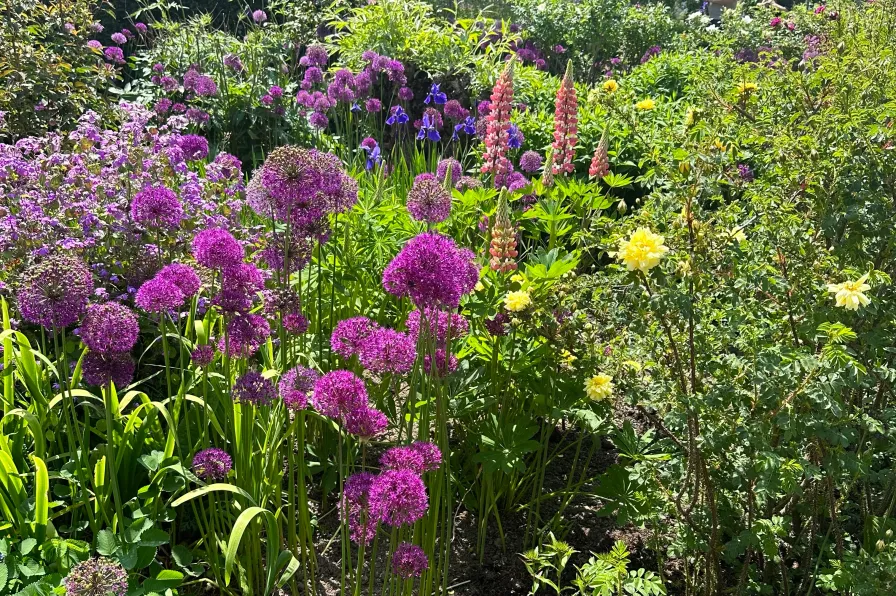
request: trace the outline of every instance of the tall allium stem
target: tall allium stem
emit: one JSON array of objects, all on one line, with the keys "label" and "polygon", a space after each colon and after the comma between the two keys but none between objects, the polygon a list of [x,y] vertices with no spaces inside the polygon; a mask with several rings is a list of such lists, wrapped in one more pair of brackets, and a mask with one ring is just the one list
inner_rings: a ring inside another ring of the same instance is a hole
[{"label": "tall allium stem", "polygon": [[553,173],[556,175],[573,173],[575,169],[574,165],[575,151],[577,140],[578,112],[578,103],[572,76],[572,61],[569,61],[555,99],[554,140],[552,145],[554,158]]},{"label": "tall allium stem", "polygon": [[508,150],[510,121],[514,91],[513,87],[514,59],[512,58],[507,65],[495,84],[490,99],[490,111],[486,119],[487,125],[485,139],[486,148],[483,158],[482,173],[493,175],[496,189],[506,185],[507,176],[512,170],[512,165],[507,155]]}]

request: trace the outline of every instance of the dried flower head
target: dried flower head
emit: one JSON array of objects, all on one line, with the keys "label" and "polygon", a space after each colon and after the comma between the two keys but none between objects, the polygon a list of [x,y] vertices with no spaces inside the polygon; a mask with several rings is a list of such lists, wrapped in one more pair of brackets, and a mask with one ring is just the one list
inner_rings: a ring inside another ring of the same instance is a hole
[{"label": "dried flower head", "polygon": [[20,313],[26,321],[49,328],[64,328],[76,322],[86,308],[88,299],[93,291],[93,280],[89,269],[77,257],[65,255],[53,255],[25,272],[17,297]]},{"label": "dried flower head", "polygon": [[127,574],[121,564],[111,558],[98,557],[77,563],[63,582],[67,596],[126,596],[128,589]]}]

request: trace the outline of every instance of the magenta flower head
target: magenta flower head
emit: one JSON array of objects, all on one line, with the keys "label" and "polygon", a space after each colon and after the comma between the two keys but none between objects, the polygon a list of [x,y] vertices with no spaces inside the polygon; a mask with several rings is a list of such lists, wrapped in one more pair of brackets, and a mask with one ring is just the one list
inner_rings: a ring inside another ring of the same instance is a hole
[{"label": "magenta flower head", "polygon": [[351,412],[359,409],[368,407],[368,395],[363,380],[350,371],[344,370],[336,370],[325,374],[317,380],[311,399],[315,409],[323,415],[335,419],[343,419]]},{"label": "magenta flower head", "polygon": [[202,265],[211,269],[223,269],[240,264],[244,256],[243,247],[228,231],[218,228],[212,228],[198,232],[192,241],[192,250],[194,258]]},{"label": "magenta flower head", "polygon": [[306,409],[308,403],[308,399],[320,375],[315,371],[305,367],[297,366],[283,374],[279,382],[279,394],[285,406],[289,409],[294,411]]},{"label": "magenta flower head", "polygon": [[450,167],[451,174],[451,185],[452,187],[456,185],[460,179],[463,173],[463,168],[460,162],[453,158],[447,158],[439,161],[437,166],[436,177],[439,182],[445,181]]},{"label": "magenta flower head", "polygon": [[413,92],[410,88],[406,87],[401,87],[398,92],[398,96],[401,101],[407,102],[413,100],[414,96]]},{"label": "magenta flower head", "polygon": [[128,353],[101,353],[88,351],[82,361],[82,378],[87,384],[102,387],[112,382],[119,388],[129,385],[133,377],[135,368],[134,361]]},{"label": "magenta flower head", "polygon": [[112,33],[110,37],[113,42],[119,45],[124,45],[127,41],[127,39],[123,33],[119,32],[114,32],[116,33]]},{"label": "magenta flower head", "polygon": [[329,119],[325,113],[321,111],[313,111],[309,118],[309,123],[314,129],[319,130],[325,130],[329,125]]},{"label": "magenta flower head", "polygon": [[345,482],[341,502],[340,512],[343,523],[348,523],[351,539],[358,544],[370,545],[376,534],[377,524],[376,519],[370,515],[370,506],[369,497],[371,485],[376,477],[370,472],[361,472],[348,477]]},{"label": "magenta flower head", "polygon": [[21,315],[27,321],[48,328],[63,328],[75,323],[84,311],[94,287],[91,273],[81,260],[73,256],[63,255],[53,255],[39,264],[28,269],[23,276],[24,280],[17,294],[17,299]]},{"label": "magenta flower head", "polygon": [[180,136],[179,145],[184,155],[185,160],[190,161],[195,161],[205,159],[208,155],[209,149],[208,142],[203,136],[192,134]]},{"label": "magenta flower head", "polygon": [[343,320],[337,323],[331,335],[331,346],[332,350],[346,360],[359,353],[364,342],[379,326],[377,323],[366,317],[355,317]]},{"label": "magenta flower head", "polygon": [[387,328],[376,328],[361,343],[359,351],[359,359],[362,365],[367,369],[380,374],[390,373],[403,374],[410,372],[416,359],[416,340],[407,334]]},{"label": "magenta flower head", "polygon": [[379,461],[380,465],[383,470],[408,470],[416,474],[421,475],[424,471],[424,461],[422,452],[419,451],[411,446],[399,446],[390,448],[384,452]]},{"label": "magenta flower head", "polygon": [[388,419],[383,413],[373,408],[366,407],[354,410],[349,412],[344,421],[344,427],[347,432],[356,436],[363,442],[371,439],[385,431],[388,425]]},{"label": "magenta flower head", "polygon": [[523,153],[519,160],[520,169],[528,173],[533,173],[540,169],[543,163],[542,157],[539,153],[530,150]]},{"label": "magenta flower head", "polygon": [[382,111],[382,103],[379,99],[375,98],[369,98],[365,103],[365,110],[369,113],[377,113]]},{"label": "magenta flower head", "polygon": [[163,186],[148,186],[134,196],[131,206],[131,216],[134,221],[142,225],[153,228],[174,228],[179,225],[183,217],[183,207],[175,192]]},{"label": "magenta flower head", "polygon": [[252,15],[253,21],[257,24],[261,24],[267,21],[268,19],[267,15],[264,11],[259,9],[253,12]]},{"label": "magenta flower head", "polygon": [[391,526],[396,527],[412,524],[421,519],[428,509],[428,498],[425,486],[420,476],[409,470],[388,470],[377,476],[371,485],[369,496],[371,516]]},{"label": "magenta flower head", "polygon": [[166,312],[170,310],[175,310],[183,305],[185,297],[182,291],[173,283],[167,279],[159,277],[155,277],[145,282],[139,289],[135,297],[135,304],[140,308],[148,312]]},{"label": "magenta flower head", "polygon": [[414,450],[421,455],[423,462],[423,471],[433,471],[438,469],[442,462],[442,453],[439,447],[432,442],[424,441],[418,441],[411,444],[410,448]]},{"label": "magenta flower head", "polygon": [[463,120],[469,116],[469,111],[462,106],[458,100],[451,99],[447,101],[444,106],[443,109],[445,116],[454,120],[457,121]]},{"label": "magenta flower head", "polygon": [[455,188],[460,191],[463,192],[467,190],[476,189],[482,188],[482,182],[474,177],[466,176],[462,176],[455,185]]},{"label": "magenta flower head", "polygon": [[122,565],[113,559],[102,557],[96,557],[77,563],[63,581],[65,588],[65,593],[69,596],[126,596],[128,589],[127,574]]},{"label": "magenta flower head", "polygon": [[452,239],[434,232],[425,232],[410,240],[387,266],[383,275],[383,286],[389,293],[401,297],[408,296],[419,308],[432,307],[453,309],[458,307],[462,296],[472,291],[478,280],[478,269],[473,262],[473,253],[467,250],[459,249]]},{"label": "magenta flower head", "polygon": [[329,58],[325,47],[320,45],[311,45],[306,50],[305,55],[308,59],[309,65],[312,66],[322,67],[326,66]]},{"label": "magenta flower head", "polygon": [[199,345],[191,353],[191,359],[196,366],[204,367],[209,365],[213,361],[215,352],[214,348],[210,345]]},{"label": "magenta flower head", "polygon": [[509,322],[509,318],[507,314],[502,312],[498,312],[491,318],[484,319],[483,323],[490,335],[494,337],[501,337],[507,335],[507,326]]},{"label": "magenta flower head", "polygon": [[232,459],[228,453],[221,449],[217,448],[209,448],[199,451],[194,455],[192,463],[192,468],[195,474],[200,478],[206,481],[224,480],[232,468]]},{"label": "magenta flower head", "polygon": [[418,177],[415,181],[407,196],[407,208],[411,216],[416,220],[431,223],[440,223],[449,217],[451,209],[451,195],[436,178],[426,178]]},{"label": "magenta flower head", "polygon": [[241,263],[224,269],[222,279],[221,291],[214,299],[214,303],[226,312],[247,312],[252,306],[255,298],[263,288],[264,280],[262,272],[254,265],[246,263]]},{"label": "magenta flower head", "polygon": [[125,62],[123,50],[120,47],[110,46],[104,49],[104,56],[109,62],[113,62],[119,64],[124,64]]},{"label": "magenta flower head", "polygon": [[86,315],[80,327],[80,335],[83,342],[91,351],[103,353],[123,353],[128,352],[135,346],[139,333],[139,327],[137,319],[133,312],[123,305],[113,302],[101,304],[94,304],[88,307]]},{"label": "magenta flower head", "polygon": [[259,373],[255,371],[248,371],[235,381],[232,391],[232,397],[235,402],[246,403],[250,403],[259,406],[269,405],[274,399],[276,395],[276,391],[271,381],[265,378]]},{"label": "magenta flower head", "polygon": [[424,571],[428,569],[429,565],[429,560],[423,549],[419,546],[408,543],[401,543],[395,550],[392,560],[392,566],[394,574],[404,579],[409,579],[413,577],[420,577]]},{"label": "magenta flower head", "polygon": [[282,321],[283,326],[289,333],[297,335],[305,333],[309,327],[309,322],[307,318],[301,314],[297,313],[288,313],[283,316]]},{"label": "magenta flower head", "polygon": [[236,314],[227,325],[227,334],[218,340],[218,350],[236,358],[247,358],[255,353],[270,335],[270,325],[264,317],[256,314]]},{"label": "magenta flower head", "polygon": [[201,282],[195,270],[191,267],[187,265],[178,263],[173,263],[166,266],[155,275],[172,283],[179,288],[186,298],[190,298],[198,293],[201,286]]}]

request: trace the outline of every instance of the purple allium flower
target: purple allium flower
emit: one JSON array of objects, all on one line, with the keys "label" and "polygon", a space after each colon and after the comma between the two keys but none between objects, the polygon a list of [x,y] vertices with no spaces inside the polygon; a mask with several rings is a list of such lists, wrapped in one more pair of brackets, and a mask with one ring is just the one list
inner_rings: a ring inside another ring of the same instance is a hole
[{"label": "purple allium flower", "polygon": [[148,29],[147,25],[141,22],[137,22],[133,25],[138,32],[138,33],[143,34],[147,33]]},{"label": "purple allium flower", "polygon": [[155,276],[165,279],[177,286],[181,291],[185,298],[190,298],[198,292],[201,286],[201,282],[195,270],[191,267],[187,265],[178,263],[172,263],[161,269]]},{"label": "purple allium flower", "polygon": [[529,181],[521,172],[512,172],[505,178],[505,184],[509,192],[515,192],[524,188],[529,185]]},{"label": "purple allium flower", "polygon": [[349,433],[356,436],[362,441],[366,441],[382,433],[388,427],[388,419],[385,414],[373,408],[366,407],[353,410],[346,415],[344,422],[345,430]]},{"label": "purple allium flower", "polygon": [[433,366],[433,357],[428,354],[424,357],[424,361],[423,366],[424,370],[433,375],[440,376],[444,376],[457,369],[458,361],[456,356],[447,352],[443,349],[437,349],[434,356],[435,364]]},{"label": "purple allium flower", "polygon": [[349,359],[354,355],[359,353],[363,343],[375,330],[379,329],[379,325],[367,317],[359,316],[339,321],[334,328],[330,341],[332,350],[345,359]]},{"label": "purple allium flower", "polygon": [[200,451],[195,454],[192,461],[192,468],[194,473],[206,482],[224,480],[232,468],[232,459],[228,453],[221,449],[217,448],[209,448]]},{"label": "purple allium flower", "polygon": [[377,521],[370,514],[369,492],[375,478],[374,474],[367,472],[361,472],[348,477],[345,482],[341,502],[340,512],[343,523],[349,523],[350,536],[353,541],[359,544],[370,545],[376,533]]},{"label": "purple allium flower", "polygon": [[462,192],[466,190],[482,188],[482,182],[474,177],[466,176],[462,176],[458,181],[455,186],[456,189]]},{"label": "purple allium flower", "polygon": [[128,353],[103,353],[87,351],[82,361],[82,377],[87,384],[100,387],[105,386],[112,382],[119,388],[127,387],[132,380],[135,367],[133,359]]},{"label": "purple allium flower", "polygon": [[415,181],[407,196],[407,209],[411,216],[416,220],[434,224],[441,222],[449,217],[451,210],[451,195],[439,181],[434,178],[422,178],[418,177]]},{"label": "purple allium flower", "polygon": [[257,406],[269,405],[273,401],[276,396],[276,391],[272,382],[264,377],[256,371],[248,371],[235,381],[232,391],[232,397],[234,401],[242,403],[251,403]]},{"label": "purple allium flower", "polygon": [[313,66],[322,67],[326,66],[329,58],[325,47],[318,45],[311,45],[305,50],[305,55],[308,59],[309,65]]},{"label": "purple allium flower", "polygon": [[365,103],[365,110],[369,113],[379,113],[382,109],[382,104],[380,100],[376,98],[369,98]]},{"label": "purple allium flower", "polygon": [[463,168],[460,162],[453,158],[446,158],[439,161],[437,166],[436,177],[439,182],[445,181],[450,165],[451,177],[451,185],[452,187],[458,183],[463,173]]},{"label": "purple allium flower", "polygon": [[247,358],[254,354],[265,340],[270,336],[270,325],[264,317],[254,314],[236,314],[227,325],[227,335],[218,339],[218,350],[232,357]]},{"label": "purple allium flower", "polygon": [[119,64],[123,64],[125,63],[123,50],[119,47],[109,46],[104,49],[104,55],[107,60]]},{"label": "purple allium flower", "polygon": [[164,186],[148,186],[135,195],[131,204],[131,216],[134,221],[147,227],[156,228],[176,228],[180,223],[183,217],[183,208],[176,193]]},{"label": "purple allium flower", "polygon": [[287,313],[282,318],[282,323],[284,328],[291,334],[299,335],[306,332],[309,327],[309,320],[301,314],[297,313]]},{"label": "purple allium flower", "polygon": [[271,198],[276,216],[283,221],[290,219],[295,228],[314,223],[326,214],[343,212],[351,208],[357,200],[358,188],[356,180],[345,172],[341,160],[333,154],[294,146],[281,146],[270,153],[262,168],[261,183]]},{"label": "purple allium flower", "polygon": [[309,396],[313,390],[315,384],[320,376],[316,371],[302,366],[298,366],[284,373],[279,382],[279,394],[285,406],[289,409],[294,411],[306,409]]},{"label": "purple allium flower", "polygon": [[111,558],[97,557],[77,563],[63,581],[65,592],[68,596],[126,596],[128,589],[127,574],[121,564]]},{"label": "purple allium flower", "polygon": [[483,323],[490,335],[497,337],[505,336],[507,332],[507,325],[509,321],[509,318],[507,314],[502,312],[497,312],[492,318],[484,319]]},{"label": "purple allium flower", "polygon": [[214,300],[215,304],[219,306],[226,312],[245,312],[250,309],[258,293],[264,288],[264,277],[261,271],[253,264],[241,263],[224,269],[222,279],[221,290]]},{"label": "purple allium flower", "polygon": [[93,39],[86,42],[86,45],[90,48],[94,50],[101,51],[103,48],[102,43],[97,40],[93,40]]},{"label": "purple allium flower", "polygon": [[238,72],[242,71],[244,67],[239,56],[236,54],[231,53],[226,55],[223,59],[223,64],[227,67],[234,71]]},{"label": "purple allium flower", "polygon": [[410,446],[400,446],[390,448],[383,453],[379,461],[380,465],[383,470],[408,470],[418,475],[423,474],[425,467],[424,460],[422,452]]},{"label": "purple allium flower", "polygon": [[412,90],[408,87],[401,87],[398,91],[398,96],[399,100],[407,102],[413,100],[414,94]]},{"label": "purple allium flower", "polygon": [[139,325],[135,314],[125,306],[114,302],[110,302],[102,304],[94,304],[89,306],[80,328],[80,335],[83,342],[91,351],[103,353],[121,353],[128,352],[135,346],[139,333]]},{"label": "purple allium flower", "polygon": [[310,66],[305,71],[301,85],[301,88],[307,91],[311,89],[314,84],[321,83],[323,80],[323,74],[321,69],[316,66]]},{"label": "purple allium flower", "polygon": [[660,46],[654,45],[648,49],[642,57],[640,61],[641,64],[644,64],[654,57],[660,54],[662,50]]},{"label": "purple allium flower", "polygon": [[771,19],[770,23],[770,27],[775,28],[779,26],[782,22],[782,18],[777,16],[776,16]]},{"label": "purple allium flower", "polygon": [[273,85],[268,92],[273,98],[281,98],[283,94],[283,91],[281,87],[276,85]]},{"label": "purple allium flower", "polygon": [[428,498],[425,486],[421,478],[413,472],[408,470],[387,470],[375,478],[370,487],[369,497],[370,507],[370,515],[374,518],[394,527],[412,524],[422,518],[428,508]]},{"label": "purple allium flower", "polygon": [[[434,341],[437,348],[445,348],[448,342],[463,338],[469,331],[469,323],[462,315],[455,313],[450,313],[434,308],[426,308],[422,311],[416,310],[410,312],[406,320],[406,326],[410,336],[423,342]],[[421,321],[425,314],[424,337],[420,338]],[[428,322],[428,331],[426,324]]]},{"label": "purple allium flower", "polygon": [[519,160],[520,169],[529,173],[535,172],[540,169],[543,163],[542,157],[539,153],[530,150],[523,153]]},{"label": "purple allium flower", "polygon": [[218,90],[216,83],[211,77],[205,75],[201,75],[196,78],[194,88],[197,95],[205,97],[215,96],[217,94]]},{"label": "purple allium flower", "polygon": [[179,145],[184,155],[185,160],[190,161],[195,161],[205,159],[208,155],[209,149],[208,142],[203,136],[192,134],[180,136]]},{"label": "purple allium flower", "polygon": [[749,165],[745,164],[738,164],[738,171],[741,179],[748,183],[754,181],[754,174],[752,170]]},{"label": "purple allium flower", "polygon": [[266,94],[260,99],[260,103],[261,103],[266,106],[270,106],[274,104],[274,99],[271,95],[267,94]]},{"label": "purple allium flower", "polygon": [[267,15],[264,11],[259,9],[252,13],[252,17],[253,21],[257,24],[261,24],[267,21],[268,19]]},{"label": "purple allium flower", "polygon": [[214,348],[210,345],[198,345],[191,353],[191,359],[196,366],[204,367],[209,365],[213,361],[215,353]]},{"label": "purple allium flower", "polygon": [[170,111],[173,105],[172,100],[163,97],[158,100],[154,105],[153,109],[158,115],[163,115]]},{"label": "purple allium flower", "polygon": [[84,311],[94,287],[91,272],[78,257],[66,255],[53,255],[39,264],[28,269],[23,276],[23,282],[17,293],[17,300],[22,318],[29,322],[48,328],[63,328],[75,323]]},{"label": "purple allium flower", "polygon": [[383,286],[389,293],[401,297],[408,296],[419,308],[432,307],[458,308],[462,296],[472,291],[478,281],[478,269],[473,261],[474,253],[465,249],[459,249],[452,239],[434,232],[425,232],[410,240],[387,266],[383,274]]},{"label": "purple allium flower", "polygon": [[394,551],[392,561],[392,568],[395,575],[404,579],[409,579],[413,577],[420,577],[424,571],[428,569],[429,565],[429,560],[423,549],[419,546],[408,543],[401,543]]},{"label": "purple allium flower", "polygon": [[368,395],[363,380],[350,371],[344,370],[336,370],[325,374],[316,381],[311,400],[315,409],[323,415],[335,419],[342,419],[355,410],[368,407]]},{"label": "purple allium flower", "polygon": [[367,369],[380,374],[390,373],[403,374],[410,372],[416,359],[416,341],[407,334],[386,328],[376,328],[361,343],[359,351],[359,359],[362,365]]},{"label": "purple allium flower", "polygon": [[244,255],[242,245],[226,230],[218,228],[211,228],[198,232],[192,242],[192,253],[197,262],[210,269],[223,269],[237,265],[241,263]]},{"label": "purple allium flower", "polygon": [[183,305],[185,297],[179,287],[169,280],[161,277],[155,277],[143,283],[137,292],[135,298],[135,304],[140,308],[149,312],[164,312],[177,309]]},{"label": "purple allium flower", "polygon": [[489,100],[483,100],[478,103],[477,108],[477,112],[480,117],[486,116],[490,113],[491,109],[491,104]]},{"label": "purple allium flower", "polygon": [[418,452],[422,456],[423,462],[423,472],[438,470],[442,462],[442,453],[439,447],[432,442],[424,441],[413,442],[410,447]]},{"label": "purple allium flower", "polygon": [[445,116],[456,121],[460,121],[465,119],[470,115],[468,110],[463,107],[458,100],[453,99],[446,102],[443,109]]},{"label": "purple allium flower", "polygon": [[378,145],[377,141],[371,137],[366,137],[361,141],[360,146],[363,149],[370,150]]},{"label": "purple allium flower", "polygon": [[122,45],[127,43],[127,39],[125,35],[119,32],[114,32],[110,37],[112,41],[118,45]]}]

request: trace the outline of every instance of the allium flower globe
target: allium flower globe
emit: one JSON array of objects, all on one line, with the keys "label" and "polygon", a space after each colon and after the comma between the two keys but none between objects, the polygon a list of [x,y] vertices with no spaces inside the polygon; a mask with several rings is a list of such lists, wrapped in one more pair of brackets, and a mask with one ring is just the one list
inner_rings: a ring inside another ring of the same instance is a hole
[{"label": "allium flower globe", "polygon": [[54,255],[27,270],[24,275],[24,280],[17,293],[17,300],[22,318],[29,322],[48,328],[64,328],[76,322],[84,311],[94,286],[91,272],[79,258],[65,255]]},{"label": "allium flower globe", "polygon": [[616,257],[631,271],[637,270],[645,273],[659,264],[662,258],[669,249],[664,244],[664,237],[654,233],[648,229],[641,227],[636,230],[629,239],[621,241]]},{"label": "allium flower globe", "polygon": [[196,475],[206,481],[219,481],[225,479],[232,468],[232,459],[228,453],[221,449],[215,448],[209,448],[199,451],[194,455],[192,463],[192,469]]},{"label": "allium flower globe", "polygon": [[135,346],[139,333],[139,325],[135,314],[125,306],[114,302],[109,302],[102,304],[94,304],[88,307],[86,314],[80,328],[80,336],[84,344],[92,351],[104,353],[123,353],[128,352]]},{"label": "allium flower globe", "polygon": [[199,345],[191,353],[191,361],[198,366],[203,367],[208,366],[213,361],[215,352],[213,347],[210,345]]},{"label": "allium flower globe", "polygon": [[424,571],[428,569],[429,565],[429,560],[423,549],[419,546],[408,543],[401,543],[395,550],[392,560],[392,565],[393,573],[404,579],[409,579],[415,577],[420,577]]},{"label": "allium flower globe", "polygon": [[132,381],[135,368],[134,361],[128,353],[104,353],[87,351],[82,361],[82,377],[87,384],[99,387],[107,386],[112,381],[118,389],[128,386]]},{"label": "allium flower globe", "polygon": [[432,224],[439,223],[447,219],[451,211],[451,195],[439,180],[432,178],[426,178],[418,177],[415,181],[407,196],[407,208],[412,218]]},{"label": "allium flower globe", "polygon": [[182,205],[175,192],[163,186],[148,186],[134,196],[131,206],[131,216],[136,223],[153,228],[174,228],[179,226],[184,214]]},{"label": "allium flower globe", "polygon": [[377,527],[377,519],[370,514],[370,490],[376,476],[368,472],[360,472],[348,477],[345,481],[340,507],[341,520],[349,525],[350,537],[355,543],[369,545],[375,536]]},{"label": "allium flower globe", "polygon": [[183,305],[185,297],[182,291],[172,282],[167,279],[159,277],[155,277],[143,283],[137,292],[135,299],[135,304],[140,308],[148,312],[165,312],[177,309]]},{"label": "allium flower globe", "polygon": [[341,419],[354,410],[368,407],[368,395],[363,380],[350,371],[344,370],[336,370],[325,374],[316,381],[311,400],[316,410],[325,416],[335,419]]},{"label": "allium flower globe", "polygon": [[416,359],[416,340],[407,334],[387,328],[378,328],[365,338],[361,344],[359,352],[359,360],[366,369],[381,374],[389,373],[402,374],[410,372]]},{"label": "allium flower globe", "polygon": [[449,308],[457,308],[463,295],[471,292],[478,281],[478,269],[474,263],[472,252],[458,248],[452,239],[433,232],[426,232],[410,240],[386,268],[383,274],[383,287],[390,293],[400,297],[407,296],[421,309],[429,306]]},{"label": "allium flower globe", "polygon": [[385,414],[373,408],[366,407],[356,409],[348,413],[344,420],[344,427],[347,432],[359,438],[362,442],[367,441],[383,433],[388,426],[388,419]]},{"label": "allium flower globe", "polygon": [[400,446],[390,448],[384,452],[379,461],[380,465],[383,470],[408,470],[419,475],[424,472],[424,460],[423,453],[419,450],[411,446]]},{"label": "allium flower globe", "polygon": [[75,564],[68,575],[62,581],[67,596],[125,596],[128,591],[127,574],[121,564],[111,558],[97,557]]},{"label": "allium flower globe", "polygon": [[387,470],[375,478],[371,485],[369,494],[370,508],[370,514],[376,519],[391,526],[396,527],[413,524],[424,516],[428,508],[428,498],[425,486],[419,475],[409,470]]},{"label": "allium flower globe", "polygon": [[172,263],[162,268],[155,276],[159,278],[171,282],[182,292],[185,298],[190,298],[198,293],[201,286],[201,282],[195,270],[190,266],[178,263]]},{"label": "allium flower globe", "polygon": [[377,323],[366,317],[355,317],[343,320],[337,323],[331,335],[330,341],[332,350],[344,359],[349,359],[353,356],[359,353],[364,341],[376,330],[380,328]]},{"label": "allium flower globe", "polygon": [[308,404],[308,400],[320,375],[315,371],[302,366],[298,366],[284,373],[279,382],[279,394],[286,408],[295,411],[305,409]]},{"label": "allium flower globe", "polygon": [[232,397],[234,401],[244,403],[249,403],[259,406],[269,405],[274,399],[277,394],[272,382],[264,377],[256,371],[248,371],[236,380],[233,386],[232,393]]},{"label": "allium flower globe", "polygon": [[192,242],[192,250],[194,258],[202,265],[211,269],[222,269],[236,265],[242,262],[244,254],[243,247],[228,231],[218,228],[212,228],[198,232]]},{"label": "allium flower globe", "polygon": [[436,470],[441,466],[442,460],[442,452],[440,448],[432,442],[424,441],[416,441],[409,446],[422,456],[423,464],[423,472]]}]

